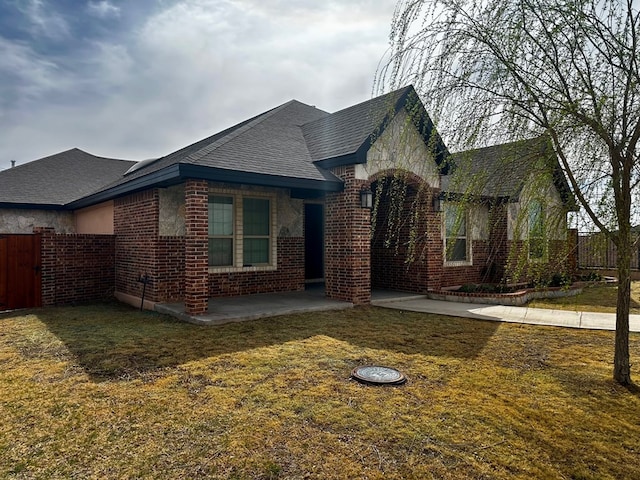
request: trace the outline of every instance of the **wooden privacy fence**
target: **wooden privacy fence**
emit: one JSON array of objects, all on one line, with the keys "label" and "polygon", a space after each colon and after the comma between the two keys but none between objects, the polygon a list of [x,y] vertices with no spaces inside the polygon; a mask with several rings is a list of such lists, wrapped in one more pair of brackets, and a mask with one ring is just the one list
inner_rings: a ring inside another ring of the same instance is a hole
[{"label": "wooden privacy fence", "polygon": [[[577,262],[578,268],[590,268],[613,269],[617,269],[617,253],[616,248],[613,242],[600,233],[579,233],[577,241]],[[630,265],[632,270],[640,270],[640,242],[637,242],[633,250]]]}]

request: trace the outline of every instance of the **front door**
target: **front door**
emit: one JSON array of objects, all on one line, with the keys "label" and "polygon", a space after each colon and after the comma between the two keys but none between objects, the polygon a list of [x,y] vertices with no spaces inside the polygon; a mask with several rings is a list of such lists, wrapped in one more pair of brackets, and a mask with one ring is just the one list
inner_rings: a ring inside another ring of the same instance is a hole
[{"label": "front door", "polygon": [[305,219],[304,223],[305,235],[305,280],[320,280],[324,278],[324,207],[320,204],[305,204]]}]

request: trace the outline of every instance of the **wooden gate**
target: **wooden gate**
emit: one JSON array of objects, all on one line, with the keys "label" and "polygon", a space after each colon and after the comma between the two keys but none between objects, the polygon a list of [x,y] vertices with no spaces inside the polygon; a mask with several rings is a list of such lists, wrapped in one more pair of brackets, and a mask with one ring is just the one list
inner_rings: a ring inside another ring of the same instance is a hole
[{"label": "wooden gate", "polygon": [[41,273],[40,235],[10,235],[0,234],[0,310],[36,307],[41,306]]}]

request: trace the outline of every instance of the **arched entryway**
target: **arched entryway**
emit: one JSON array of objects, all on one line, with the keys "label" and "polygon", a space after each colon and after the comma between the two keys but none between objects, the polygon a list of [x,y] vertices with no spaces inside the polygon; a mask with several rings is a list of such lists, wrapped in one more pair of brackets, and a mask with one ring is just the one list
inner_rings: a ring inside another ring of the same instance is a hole
[{"label": "arched entryway", "polygon": [[431,288],[439,288],[442,257],[442,244],[439,213],[433,210],[433,196],[438,193],[416,175],[408,172],[388,171],[376,176],[371,183],[375,201],[372,217],[373,230],[371,240],[371,283],[372,289],[396,290],[424,294]]}]

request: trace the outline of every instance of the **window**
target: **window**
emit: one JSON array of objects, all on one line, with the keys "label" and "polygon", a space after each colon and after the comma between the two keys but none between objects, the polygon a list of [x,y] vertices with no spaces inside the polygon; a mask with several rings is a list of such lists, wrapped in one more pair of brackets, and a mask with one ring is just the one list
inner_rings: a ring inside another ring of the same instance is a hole
[{"label": "window", "polygon": [[209,227],[208,231],[209,241],[209,267],[233,267],[266,266],[271,265],[275,257],[273,250],[272,228],[271,199],[263,197],[245,197],[235,193],[231,195],[210,194],[208,213]]},{"label": "window", "polygon": [[467,262],[469,257],[468,253],[467,230],[467,211],[459,204],[446,203],[444,209],[446,238],[445,241],[445,262]]},{"label": "window", "polygon": [[270,200],[261,198],[243,198],[243,264],[247,265],[258,264],[268,264],[270,255],[270,223],[271,219],[270,212]]},{"label": "window", "polygon": [[529,258],[533,260],[539,260],[544,258],[546,250],[544,219],[544,213],[542,205],[539,201],[535,200],[529,204],[528,213],[528,225],[529,233],[528,238],[529,242]]},{"label": "window", "polygon": [[209,266],[229,266],[233,265],[234,222],[233,207],[233,197],[221,196],[213,196],[209,198],[209,206],[208,210],[209,220]]}]

